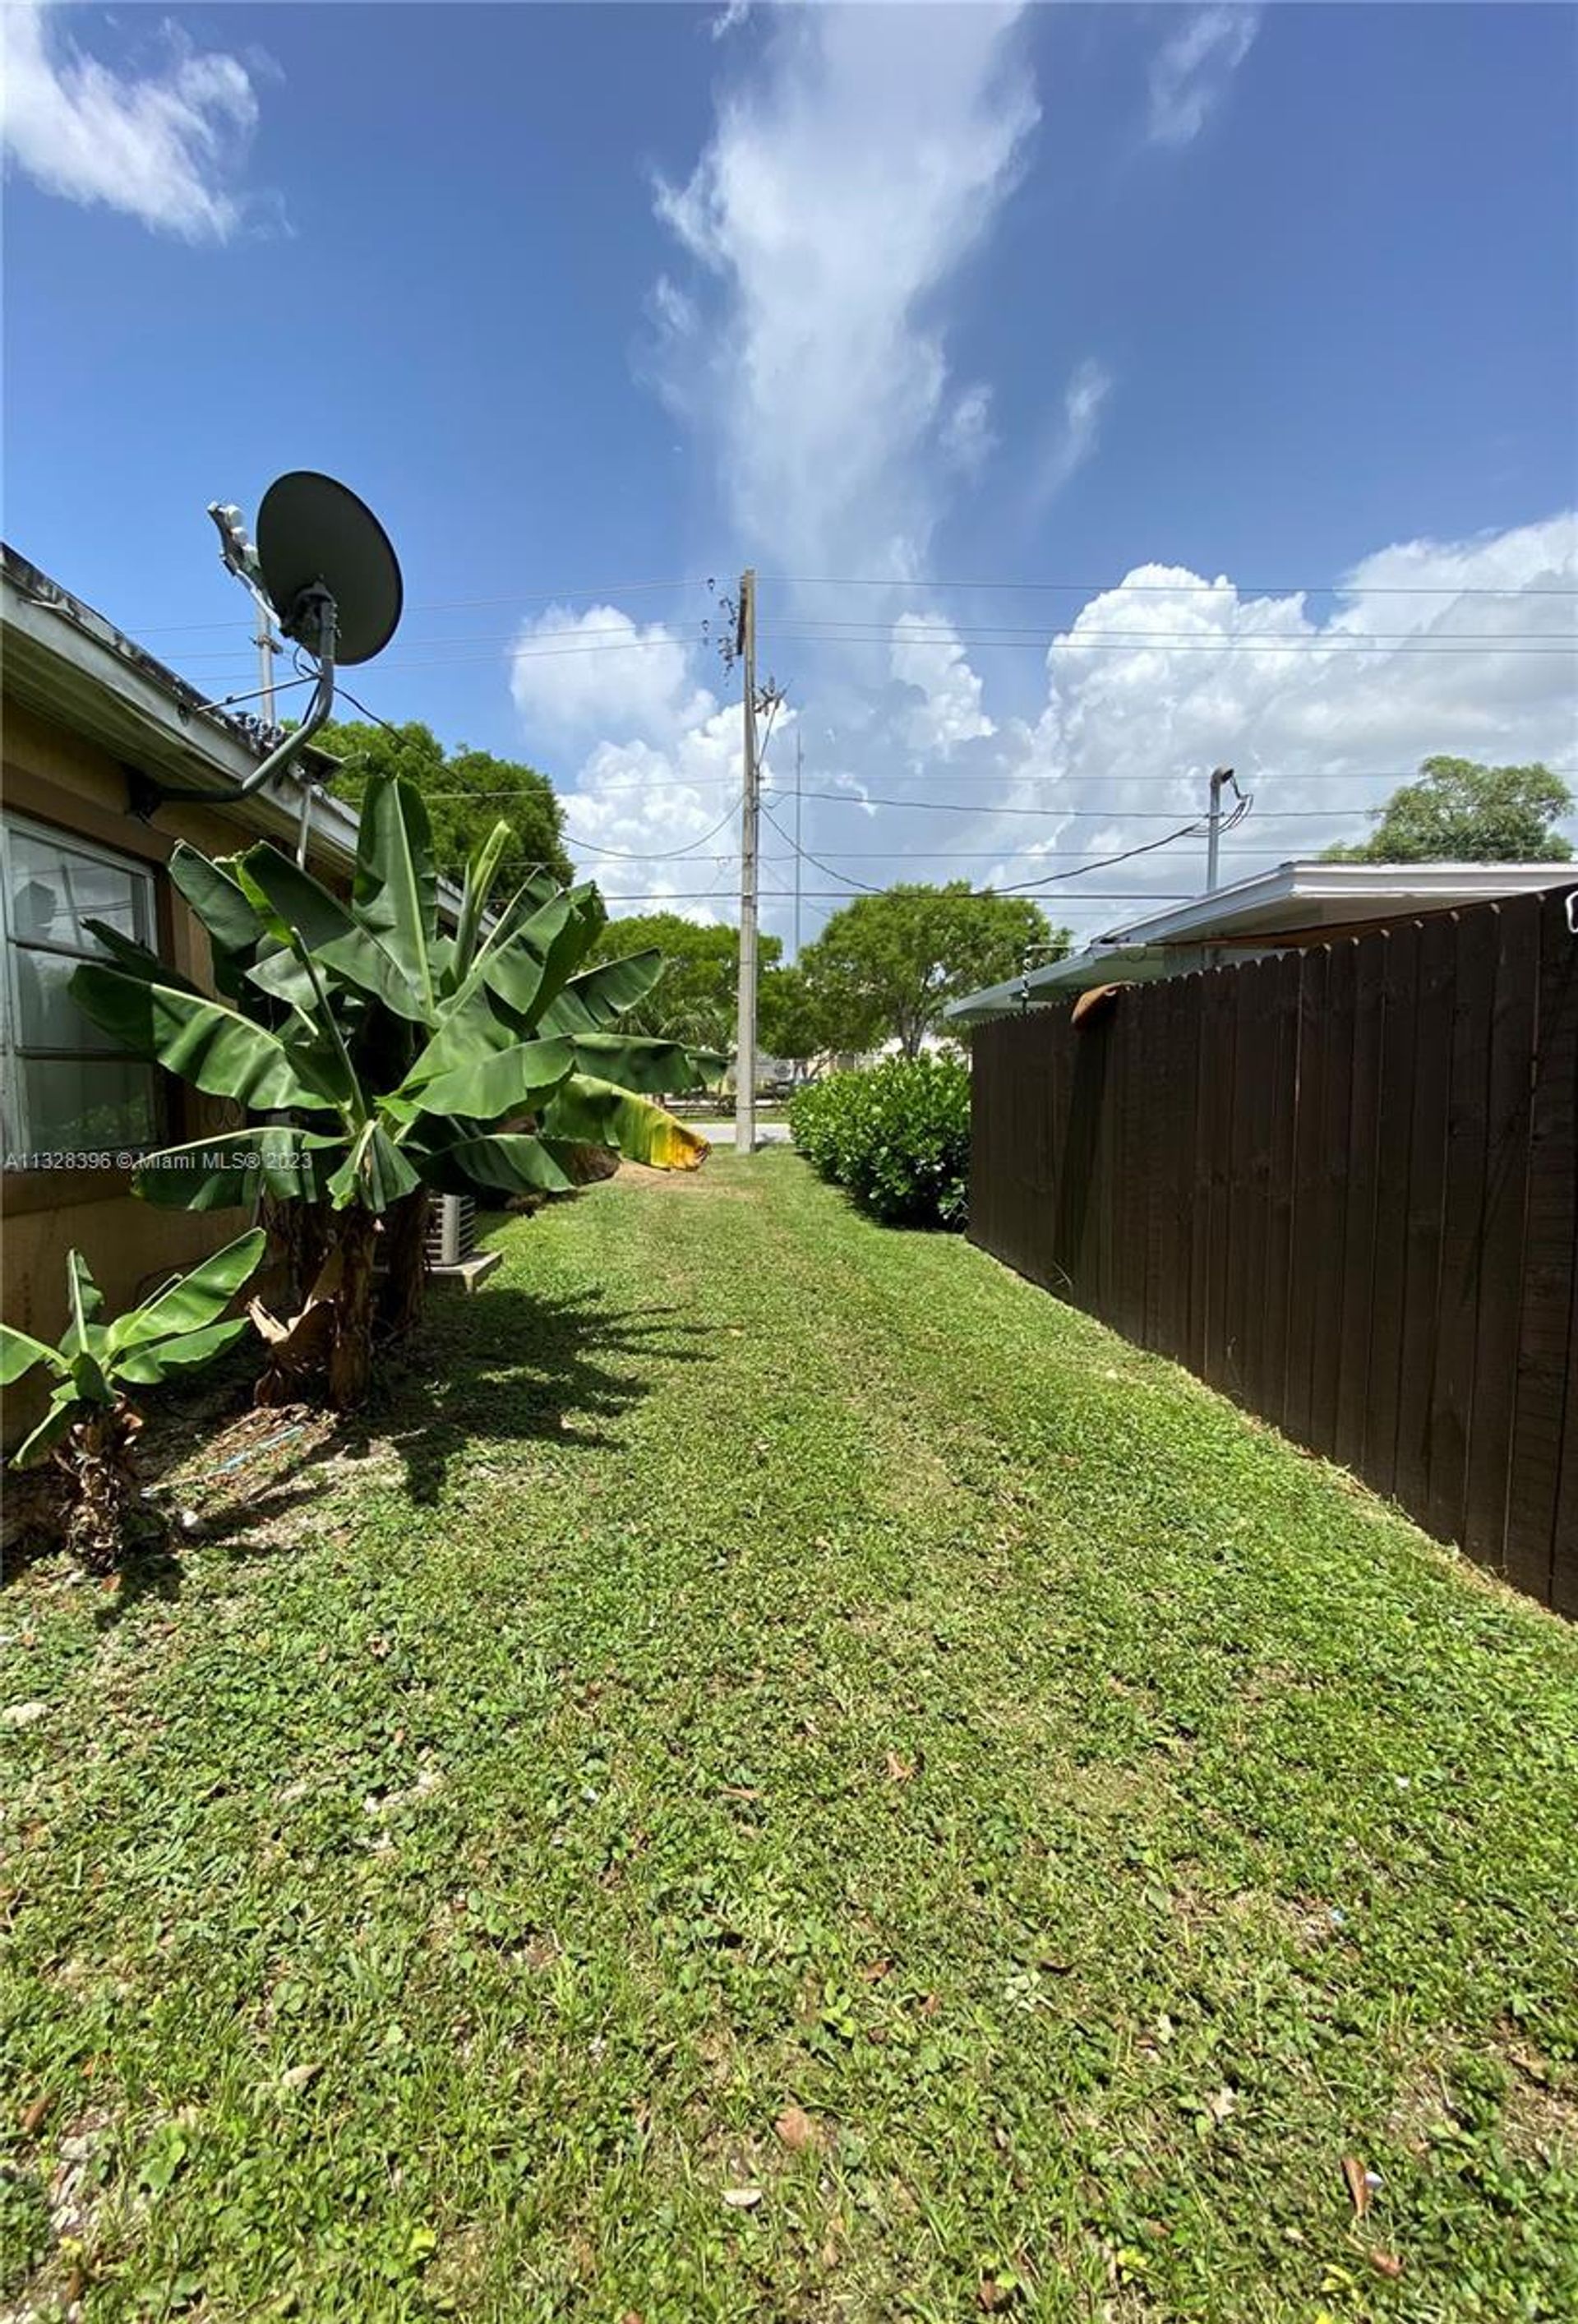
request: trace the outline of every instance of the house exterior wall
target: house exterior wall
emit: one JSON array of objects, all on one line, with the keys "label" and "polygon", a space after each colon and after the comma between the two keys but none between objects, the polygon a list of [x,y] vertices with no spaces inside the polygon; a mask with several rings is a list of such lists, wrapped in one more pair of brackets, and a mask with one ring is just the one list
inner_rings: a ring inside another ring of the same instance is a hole
[{"label": "house exterior wall", "polygon": [[[5,1321],[42,1339],[55,1340],[67,1323],[65,1262],[69,1249],[82,1250],[112,1312],[131,1304],[170,1274],[192,1264],[246,1230],[250,1216],[243,1208],[199,1214],[157,1209],[133,1195],[126,1174],[110,1168],[0,1172],[0,1290]],[[145,824],[129,811],[127,769],[88,741],[9,698],[5,704],[3,802],[6,812],[139,860],[155,872],[157,946],[172,965],[206,989],[213,990],[207,936],[163,870],[178,839],[216,853],[231,853],[258,836],[239,813],[198,803],[173,803]],[[169,1081],[168,1135],[172,1142],[219,1131],[229,1118],[225,1104]],[[3,1434],[9,1443],[28,1422],[29,1384],[6,1401]],[[317,861],[311,867],[330,884],[341,884],[335,870]]]}]

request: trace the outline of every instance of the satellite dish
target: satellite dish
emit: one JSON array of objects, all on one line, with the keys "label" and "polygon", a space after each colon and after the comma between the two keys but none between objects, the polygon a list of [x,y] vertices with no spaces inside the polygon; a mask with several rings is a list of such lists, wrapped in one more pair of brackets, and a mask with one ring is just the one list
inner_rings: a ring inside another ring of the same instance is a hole
[{"label": "satellite dish", "polygon": [[[297,609],[306,591],[326,588],[335,602],[337,634],[335,659],[348,666],[371,659],[387,645],[399,622],[403,599],[401,576],[394,550],[379,521],[357,495],[330,475],[298,470],[279,476],[264,494],[257,519],[257,556],[264,585],[286,636],[297,636]],[[316,641],[316,625],[304,623],[301,639],[310,646]]]}]

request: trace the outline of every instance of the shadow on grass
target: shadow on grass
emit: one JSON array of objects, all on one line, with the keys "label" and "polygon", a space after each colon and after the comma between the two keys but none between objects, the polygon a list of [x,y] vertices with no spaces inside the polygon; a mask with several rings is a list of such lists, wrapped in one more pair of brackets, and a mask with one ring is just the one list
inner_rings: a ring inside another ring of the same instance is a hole
[{"label": "shadow on grass", "polygon": [[402,1462],[408,1496],[418,1507],[438,1502],[453,1460],[482,1448],[542,1440],[570,1450],[594,1451],[618,1444],[613,1424],[672,1368],[711,1360],[700,1345],[706,1328],[660,1305],[616,1311],[591,1293],[556,1299],[510,1288],[488,1288],[472,1299],[446,1291],[434,1294],[422,1331],[409,1349],[380,1363],[367,1407],[345,1417],[280,1411],[279,1434],[298,1430],[303,1444],[261,1484],[246,1458],[237,1463],[233,1490],[203,1505],[204,1538],[234,1545],[239,1554],[268,1554],[258,1536],[319,1496],[323,1465],[393,1451]]},{"label": "shadow on grass", "polygon": [[[612,1308],[592,1292],[560,1298],[491,1286],[471,1298],[447,1287],[433,1289],[423,1326],[409,1348],[377,1361],[372,1396],[362,1412],[342,1416],[304,1408],[254,1412],[250,1404],[258,1353],[233,1357],[182,1397],[151,1398],[142,1466],[170,1525],[165,1539],[130,1551],[96,1620],[101,1629],[118,1621],[145,1599],[175,1600],[183,1580],[179,1510],[188,1499],[198,1511],[201,1540],[247,1558],[289,1554],[326,1489],[329,1466],[397,1453],[410,1501],[429,1508],[440,1499],[452,1462],[482,1448],[542,1440],[571,1451],[595,1452],[618,1445],[617,1421],[675,1367],[708,1363],[707,1329],[671,1305]],[[32,1560],[26,1545],[15,1543],[4,1560],[8,1581]]]}]

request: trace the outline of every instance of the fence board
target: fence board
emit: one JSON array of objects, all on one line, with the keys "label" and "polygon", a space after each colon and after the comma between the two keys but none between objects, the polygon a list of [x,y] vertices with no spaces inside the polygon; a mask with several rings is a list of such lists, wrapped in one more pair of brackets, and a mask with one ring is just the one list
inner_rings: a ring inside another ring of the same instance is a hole
[{"label": "fence board", "polygon": [[1315,1230],[1317,1272],[1311,1339],[1311,1370],[1308,1443],[1323,1453],[1335,1454],[1341,1343],[1344,1232],[1347,1215],[1349,1142],[1354,1059],[1353,1042],[1356,1002],[1357,946],[1350,943],[1332,949],[1326,1000],[1326,1058],[1319,1135],[1319,1171]]},{"label": "fence board", "polygon": [[976,1037],[970,1236],[1030,1277],[1216,1381],[1306,1443],[1334,1452],[1421,1519],[1547,1601],[1578,1614],[1578,1382],[1573,1347],[1578,1283],[1578,953],[1563,891],[1447,913],[1268,961],[1129,987],[1076,1031],[1065,1008],[984,1027]]},{"label": "fence board", "polygon": [[1289,1344],[1289,1296],[1293,1249],[1293,1180],[1298,1079],[1299,1005],[1299,961],[1290,955],[1274,963],[1274,1080],[1270,1159],[1270,1200],[1265,1262],[1265,1321],[1259,1410],[1280,1425],[1286,1410]]},{"label": "fence board", "polygon": [[1254,1302],[1252,1271],[1263,1256],[1263,1231],[1257,1241],[1257,1218],[1263,1213],[1264,1185],[1255,1167],[1256,1105],[1262,1100],[1268,1069],[1261,964],[1252,964],[1226,979],[1234,1026],[1234,1064],[1232,1078],[1226,1205],[1226,1249],[1223,1359],[1225,1385],[1236,1398],[1252,1402],[1250,1339]]},{"label": "fence board", "polygon": [[1305,952],[1298,960],[1298,1070],[1293,1143],[1292,1245],[1289,1323],[1289,1351],[1286,1408],[1286,1427],[1302,1442],[1309,1442],[1312,1365],[1317,1290],[1321,1264],[1317,1240],[1325,1074],[1328,1055],[1326,1000],[1330,953],[1324,947]]},{"label": "fence board", "polygon": [[1213,970],[1206,978],[1207,1014],[1206,1028],[1207,1088],[1203,1135],[1206,1148],[1208,1220],[1204,1291],[1204,1376],[1211,1384],[1226,1388],[1225,1315],[1231,1208],[1230,1167],[1236,1027],[1234,1009],[1235,976],[1228,970]]},{"label": "fence board", "polygon": [[1462,1541],[1464,1524],[1468,1444],[1472,1418],[1474,1349],[1480,1276],[1479,1238],[1486,1172],[1489,1032],[1494,1001],[1499,914],[1496,907],[1464,916],[1461,924],[1454,1014],[1437,1333],[1431,1410],[1427,1526],[1443,1539]]},{"label": "fence board", "polygon": [[1578,1423],[1573,1413],[1578,1374],[1573,1360],[1574,1247],[1578,1240],[1578,948],[1567,927],[1565,898],[1550,895],[1542,913],[1540,978],[1530,1127],[1525,1249],[1506,1555],[1509,1576],[1530,1590],[1538,1589],[1564,1611],[1578,1614]]},{"label": "fence board", "polygon": [[1338,1333],[1338,1368],[1334,1450],[1339,1462],[1356,1466],[1362,1459],[1369,1384],[1370,1305],[1372,1292],[1379,1163],[1380,1072],[1388,937],[1377,932],[1353,947],[1355,983]]},{"label": "fence board", "polygon": [[1422,929],[1406,1237],[1404,1311],[1399,1370],[1395,1495],[1414,1514],[1425,1511],[1428,1484],[1430,1412],[1436,1337],[1454,974],[1458,915],[1433,915]]},{"label": "fence board", "polygon": [[1535,1053],[1540,942],[1539,900],[1524,896],[1500,908],[1488,1068],[1486,1166],[1479,1245],[1473,1259],[1479,1286],[1463,1545],[1472,1555],[1490,1564],[1502,1564],[1506,1545],[1510,1453],[1516,1390],[1519,1299],[1528,1180],[1531,1079],[1530,1064]]},{"label": "fence board", "polygon": [[1404,1286],[1419,982],[1420,929],[1414,922],[1386,935],[1377,1134],[1377,1177],[1374,1248],[1369,1315],[1368,1390],[1362,1448],[1355,1462],[1377,1490],[1390,1495],[1395,1481],[1404,1304]]}]

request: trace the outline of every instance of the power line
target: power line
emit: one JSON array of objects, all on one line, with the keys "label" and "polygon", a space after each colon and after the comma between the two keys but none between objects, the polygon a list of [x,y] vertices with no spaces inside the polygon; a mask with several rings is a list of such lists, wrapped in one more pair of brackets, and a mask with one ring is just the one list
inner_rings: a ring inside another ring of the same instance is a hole
[{"label": "power line", "polygon": [[675,848],[631,851],[610,848],[581,838],[566,830],[561,835],[566,845],[604,857],[634,862],[652,862],[670,860],[689,854],[699,849],[733,820],[738,808],[732,802],[725,815],[699,837]]},{"label": "power line", "polygon": [[[1143,810],[995,804],[991,802],[891,798],[853,791],[805,790],[801,796],[844,804],[976,816],[1008,816],[1106,821],[1175,820],[1167,810]],[[1305,820],[1347,816],[1364,810],[1347,807],[1257,811],[1257,820]],[[980,779],[1026,780],[1077,780],[1092,779],[1035,775],[1018,778],[984,777]],[[1168,777],[1166,780],[1182,782],[1188,778]],[[791,796],[779,790],[777,798]]]},{"label": "power line", "polygon": [[[711,577],[689,576],[668,580],[566,585],[551,589],[534,584],[528,590],[491,596],[457,599],[413,601],[407,610],[415,613],[467,610],[495,605],[512,605],[528,612],[538,604],[546,609],[573,597],[591,598],[693,588],[711,588]],[[234,630],[234,622],[199,622],[128,625],[140,636]]]},{"label": "power line", "polygon": [[[833,862],[852,861],[938,862],[1038,862],[1072,857],[1086,862],[1086,868],[1098,868],[1124,858],[1113,856],[1087,860],[1078,849],[1009,848],[992,850],[918,850],[904,847],[887,850],[829,850]],[[1170,844],[1181,836],[1204,837],[1204,828],[1191,825],[1186,830],[1179,830],[1124,853],[1138,853]],[[1283,849],[1271,846],[1234,850],[1238,857],[1256,856],[1286,861]],[[765,860],[791,862],[794,857]]]},{"label": "power line", "polygon": [[[1172,595],[1234,594],[1239,599],[1312,595],[1469,598],[1578,597],[1578,585],[1442,585],[1322,583],[1270,584],[1191,582],[1142,584],[1123,579],[1100,583],[1067,581],[901,579],[879,576],[763,576],[760,586],[867,588],[907,594],[946,589],[990,594]],[[521,590],[484,596],[412,601],[408,611],[424,613],[508,605],[527,612],[576,598],[588,599],[712,587],[713,576],[685,576],[667,579],[524,586]],[[228,632],[234,628],[232,621],[201,621],[127,624],[127,633],[141,637]]]},{"label": "power line", "polygon": [[[1020,881],[994,890],[997,893],[1024,893],[1079,878],[1170,845],[1181,839],[1203,837],[1205,826],[1198,816],[1160,837],[1111,854],[1090,859],[1074,869],[1045,875],[1041,880]],[[879,895],[885,888],[855,878],[797,844],[765,806],[761,811],[794,853],[830,878],[842,878],[862,892]],[[1222,826],[1225,831],[1237,826],[1249,809],[1245,801]],[[904,853],[897,853],[896,860],[904,861]]]},{"label": "power line", "polygon": [[[1145,890],[1079,890],[1070,901],[1122,901],[1159,902],[1195,900],[1197,890],[1174,891]],[[717,900],[720,891],[716,889],[705,891],[611,891],[606,899],[611,904],[706,902]],[[852,900],[854,890],[849,886],[823,890],[802,890],[805,900]],[[763,900],[792,901],[795,891],[790,887],[780,890],[759,890]],[[1023,892],[1007,887],[984,891],[998,895]],[[865,892],[885,892],[878,889]]]},{"label": "power line", "polygon": [[1111,639],[1090,641],[1082,636],[977,638],[961,640],[954,631],[896,640],[889,629],[831,638],[807,633],[798,627],[779,626],[771,632],[778,641],[808,644],[878,645],[889,650],[909,644],[967,642],[983,650],[1051,652],[1133,653],[1151,645],[1169,654],[1279,653],[1295,658],[1356,659],[1376,652],[1387,658],[1405,654],[1452,659],[1495,653],[1536,658],[1566,658],[1578,655],[1578,642],[1554,644],[1508,642],[1459,644],[1446,641],[1370,646],[1367,642],[1336,643],[1316,638],[1292,641],[1255,637],[1159,641],[1155,632],[1135,632],[1135,641],[1121,644]]},{"label": "power line", "polygon": [[[1461,645],[1500,645],[1508,642],[1506,632],[1424,633],[1417,630],[1386,632],[1327,631],[1285,637],[1275,632],[1205,635],[1198,630],[1102,627],[1067,629],[1050,641],[1075,644],[1104,640],[1163,645],[1196,642],[1228,647],[1257,642],[1270,646],[1364,646],[1413,642]],[[836,641],[849,632],[889,639],[896,651],[908,646],[954,642],[986,645],[1047,641],[1047,625],[962,624],[940,620],[928,627],[900,627],[904,616],[890,626],[866,622],[816,621],[794,615],[793,629]],[[1535,641],[1548,641],[1558,636],[1553,630],[1534,632]],[[777,632],[784,635],[791,624],[787,621]]]},{"label": "power line", "polygon": [[762,577],[762,586],[859,587],[913,592],[930,589],[975,590],[1002,594],[1078,594],[1094,596],[1117,593],[1133,595],[1236,594],[1240,598],[1308,595],[1436,596],[1578,596],[1578,585],[1441,585],[1321,583],[1287,584],[1214,583],[1203,581],[1140,584],[1123,579],[1100,583],[1065,581],[903,579],[879,576],[766,576]]},{"label": "power line", "polygon": [[[694,643],[677,632],[658,637],[628,638],[617,625],[604,625],[603,629],[580,634],[583,638],[589,633],[601,641],[593,644],[536,645],[518,646],[510,637],[489,641],[495,650],[486,653],[465,652],[451,655],[430,650],[454,643],[469,647],[484,642],[479,639],[421,641],[422,650],[413,652],[393,652],[381,658],[380,669],[472,666],[495,660],[500,653],[508,651],[511,659],[558,657],[570,654],[655,650]],[[228,651],[215,650],[182,655],[184,663],[223,661],[234,663],[236,657]]]}]

